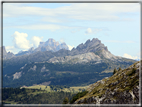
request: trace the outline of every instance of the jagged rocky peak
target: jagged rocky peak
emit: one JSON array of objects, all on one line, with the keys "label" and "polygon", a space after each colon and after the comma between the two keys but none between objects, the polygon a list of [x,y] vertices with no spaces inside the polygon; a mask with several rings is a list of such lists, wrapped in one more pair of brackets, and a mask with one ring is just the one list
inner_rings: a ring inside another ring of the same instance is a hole
[{"label": "jagged rocky peak", "polygon": [[1,54],[1,48],[3,51],[3,59],[8,59],[13,57],[15,55],[11,52],[7,52],[5,48],[5,46],[2,46],[0,49],[0,56]]},{"label": "jagged rocky peak", "polygon": [[92,40],[88,39],[85,44],[87,45],[90,44],[88,45],[96,44],[100,44],[102,42],[97,38],[93,38]]},{"label": "jagged rocky peak", "polygon": [[6,55],[7,53],[6,48],[5,50],[5,46],[2,46],[3,50],[3,55]]},{"label": "jagged rocky peak", "polygon": [[51,38],[50,39],[49,37],[48,42],[55,42],[55,40]]},{"label": "jagged rocky peak", "polygon": [[50,46],[54,47],[59,45],[59,42],[56,42],[54,39],[50,38],[45,42],[40,42],[39,48],[40,47]]},{"label": "jagged rocky peak", "polygon": [[0,54],[2,49],[3,50],[3,54],[7,53],[6,48],[5,50],[5,46],[1,46],[3,47],[0,47]]},{"label": "jagged rocky peak", "polygon": [[54,39],[50,38],[49,37],[48,41],[45,42],[45,44],[47,44],[49,46],[58,46],[59,44],[59,42],[56,42]]},{"label": "jagged rocky peak", "polygon": [[65,49],[68,50],[69,49],[67,45],[65,44],[67,43],[63,43],[59,44],[61,43],[55,41],[54,39],[50,38],[45,42],[40,42],[40,44],[38,48],[35,49],[38,51],[51,51],[55,52],[61,49]]},{"label": "jagged rocky peak", "polygon": [[[84,50],[85,52],[87,51],[87,52],[95,52],[95,51],[103,50],[103,49],[105,50],[108,51],[107,47],[103,43],[101,43],[101,41],[98,38],[94,38],[91,40],[89,39],[85,42],[85,44],[82,43],[82,44],[78,45],[76,49],[79,51]],[[85,50],[87,50],[85,51]]]}]

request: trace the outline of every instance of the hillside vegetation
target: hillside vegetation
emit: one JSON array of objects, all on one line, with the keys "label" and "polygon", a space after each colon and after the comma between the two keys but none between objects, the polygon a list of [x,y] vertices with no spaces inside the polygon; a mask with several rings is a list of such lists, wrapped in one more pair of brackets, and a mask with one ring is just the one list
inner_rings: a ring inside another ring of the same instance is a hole
[{"label": "hillside vegetation", "polygon": [[68,97],[69,99],[70,100],[74,94],[69,92],[62,92],[64,91],[58,92],[49,92],[47,93],[46,91],[37,89],[29,89],[21,88],[23,89],[17,88],[4,88],[3,91],[3,104],[62,104],[65,97]]},{"label": "hillside vegetation", "polygon": [[110,77],[106,77],[103,79],[89,86],[87,90],[86,89],[87,93],[82,97],[80,97],[73,103],[76,104],[139,104],[139,72],[141,68],[140,67],[140,60],[129,67],[125,69],[120,69],[114,72],[114,74]]},{"label": "hillside vegetation", "polygon": [[25,87],[11,88],[4,88],[2,89],[3,95],[3,104],[62,104],[64,99],[67,98],[69,100],[71,100],[72,96],[74,96],[76,93],[84,91],[88,86],[80,87],[76,87],[60,86],[59,85],[55,86],[51,85],[51,86],[40,85],[36,85],[34,86],[27,87],[23,86]]}]

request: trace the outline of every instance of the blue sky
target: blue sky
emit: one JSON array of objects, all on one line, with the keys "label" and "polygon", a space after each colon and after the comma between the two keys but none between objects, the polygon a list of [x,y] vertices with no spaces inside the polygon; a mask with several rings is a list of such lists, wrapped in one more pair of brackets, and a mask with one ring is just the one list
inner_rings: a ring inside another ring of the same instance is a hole
[{"label": "blue sky", "polygon": [[126,58],[136,59],[140,57],[140,3],[20,3],[4,3],[3,6],[3,44],[6,48],[6,50],[11,52],[16,53],[22,50],[29,50],[32,46],[36,48],[41,41],[45,42],[50,38],[52,38],[59,42],[65,42],[70,48],[75,47],[82,43],[85,43],[88,39],[92,40],[94,38],[98,38],[106,46],[107,46],[109,51],[113,54],[117,56],[128,57]]}]

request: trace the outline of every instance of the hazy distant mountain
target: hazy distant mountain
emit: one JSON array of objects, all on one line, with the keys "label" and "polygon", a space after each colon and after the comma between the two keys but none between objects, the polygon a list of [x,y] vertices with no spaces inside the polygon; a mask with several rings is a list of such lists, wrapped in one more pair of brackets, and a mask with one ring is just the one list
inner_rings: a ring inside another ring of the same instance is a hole
[{"label": "hazy distant mountain", "polygon": [[35,51],[50,51],[55,52],[61,49],[65,49],[68,50],[69,49],[67,45],[65,44],[67,43],[61,43],[60,45],[58,41],[57,43],[54,39],[50,38],[51,39],[47,39],[49,40],[45,42],[40,42],[39,47],[34,50]]},{"label": "hazy distant mountain", "polygon": [[16,55],[16,56],[23,55],[28,55],[32,53],[38,52],[39,51],[43,52],[46,51],[50,51],[55,52],[61,49],[64,49],[69,50],[68,45],[67,47],[66,43],[61,43],[60,45],[58,41],[57,43],[54,39],[51,38],[49,39],[45,42],[40,42],[39,46],[38,47],[34,49],[33,47],[31,48],[27,51],[22,51],[17,54]]},{"label": "hazy distant mountain", "polygon": [[16,56],[27,55],[28,55],[34,52],[34,47],[32,47],[27,51],[19,51],[17,55],[16,53]]}]

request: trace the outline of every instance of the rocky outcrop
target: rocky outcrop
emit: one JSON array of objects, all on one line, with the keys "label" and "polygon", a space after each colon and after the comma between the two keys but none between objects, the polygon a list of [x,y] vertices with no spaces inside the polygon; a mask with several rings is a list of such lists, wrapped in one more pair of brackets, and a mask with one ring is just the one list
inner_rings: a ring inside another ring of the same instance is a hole
[{"label": "rocky outcrop", "polygon": [[64,63],[76,64],[77,63],[86,63],[92,61],[101,62],[102,59],[98,56],[91,52],[83,54],[72,56],[58,57],[51,58],[48,62],[57,63],[59,62]]},{"label": "rocky outcrop", "polygon": [[1,49],[3,50],[3,59],[7,59],[11,58],[15,56],[12,52],[7,52],[5,48],[5,46],[1,47],[0,46],[0,59],[2,54],[1,53],[2,52]]},{"label": "rocky outcrop", "polygon": [[137,62],[135,63],[126,69],[121,70],[116,72],[113,76],[109,77],[107,77],[89,86],[88,90],[87,88],[88,93],[83,97],[75,101],[74,104],[139,104],[139,89],[140,91],[139,82],[139,72],[141,68],[140,67],[140,62]]},{"label": "rocky outcrop", "polygon": [[21,75],[22,72],[21,70],[21,72],[17,72],[14,74],[13,75],[13,81],[15,79],[19,79],[20,78],[22,74]]}]

